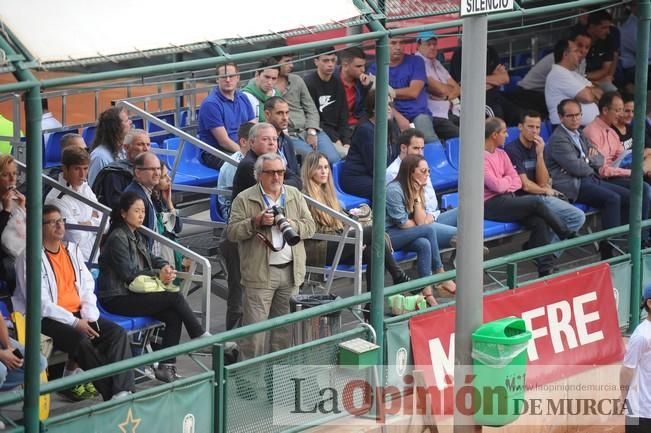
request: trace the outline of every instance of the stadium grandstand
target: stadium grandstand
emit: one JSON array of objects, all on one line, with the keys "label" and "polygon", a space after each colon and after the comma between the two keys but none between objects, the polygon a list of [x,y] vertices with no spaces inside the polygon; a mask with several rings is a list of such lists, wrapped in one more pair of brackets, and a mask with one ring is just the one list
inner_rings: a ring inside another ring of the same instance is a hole
[{"label": "stadium grandstand", "polygon": [[142,1],[123,8],[92,2],[28,0],[4,4],[0,16],[0,311],[0,432],[300,432],[650,432],[651,408],[644,383],[651,371],[649,348],[637,347],[651,303],[651,108],[647,108],[651,0],[486,0],[334,0],[327,2],[288,0],[272,7],[258,0],[229,5]]}]

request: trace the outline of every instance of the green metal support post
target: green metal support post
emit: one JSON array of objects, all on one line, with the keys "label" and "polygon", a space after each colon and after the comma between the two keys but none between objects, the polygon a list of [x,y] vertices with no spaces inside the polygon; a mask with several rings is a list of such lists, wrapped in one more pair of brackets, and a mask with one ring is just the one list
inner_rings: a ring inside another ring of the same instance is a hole
[{"label": "green metal support post", "polygon": [[638,5],[637,53],[635,76],[635,109],[633,127],[633,152],[630,212],[629,226],[630,224],[629,247],[632,262],[631,273],[631,286],[630,309],[631,313],[628,331],[632,332],[640,322],[639,305],[641,295],[642,273],[641,240],[642,188],[643,176],[643,162],[644,142],[647,107],[647,93],[639,89],[647,89],[648,71],[647,67],[648,62],[649,38],[650,34],[651,4],[650,0],[639,0]]},{"label": "green metal support post", "polygon": [[[27,260],[26,277],[27,288],[26,299],[26,312],[27,316],[26,339],[24,413],[24,431],[28,433],[36,433],[40,431],[39,421],[40,363],[40,330],[41,303],[40,299],[42,231],[42,187],[41,178],[42,156],[42,136],[41,123],[42,113],[40,88],[37,84],[27,90],[25,97],[27,146],[26,150],[27,170],[27,235],[26,256]],[[22,61],[16,60],[12,62],[15,69],[14,76],[20,81],[35,81],[33,74],[23,65]],[[7,55],[17,55],[12,47],[4,38],[0,36],[0,47]]]},{"label": "green metal support post", "polygon": [[42,156],[42,138],[41,123],[42,113],[40,88],[36,87],[26,92],[27,148],[27,236],[26,255],[27,259],[26,274],[27,291],[26,298],[26,308],[27,324],[26,328],[25,389],[24,411],[25,417],[25,433],[31,433],[40,432],[39,421],[40,364],[41,302],[40,294],[41,288],[42,216],[42,187],[41,178]]},{"label": "green metal support post", "polygon": [[374,142],[378,144],[374,148],[374,163],[373,198],[373,233],[371,270],[372,274],[371,303],[371,323],[376,333],[376,343],[381,346],[379,353],[383,353],[384,339],[384,293],[384,242],[386,205],[385,198],[385,176],[387,152],[386,145],[388,138],[388,120],[387,116],[388,94],[389,46],[389,39],[385,34],[376,43],[376,58],[377,68],[376,75],[375,114],[376,118]]}]

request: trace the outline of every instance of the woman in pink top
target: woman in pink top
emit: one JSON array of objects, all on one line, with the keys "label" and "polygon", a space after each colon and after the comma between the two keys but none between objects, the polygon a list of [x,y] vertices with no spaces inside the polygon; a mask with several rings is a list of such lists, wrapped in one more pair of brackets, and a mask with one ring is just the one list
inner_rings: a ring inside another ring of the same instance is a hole
[{"label": "woman in pink top", "polygon": [[[556,233],[561,240],[575,236],[559,218],[548,209],[540,195],[526,194],[522,189],[521,180],[505,151],[501,149],[507,137],[507,126],[501,118],[493,117],[486,120],[485,133],[484,172],[484,215],[486,219],[503,222],[517,222],[532,231],[526,248],[533,248],[549,244],[550,238],[550,228]],[[552,255],[536,258],[536,263],[540,277],[546,276],[551,272],[554,260]]]}]

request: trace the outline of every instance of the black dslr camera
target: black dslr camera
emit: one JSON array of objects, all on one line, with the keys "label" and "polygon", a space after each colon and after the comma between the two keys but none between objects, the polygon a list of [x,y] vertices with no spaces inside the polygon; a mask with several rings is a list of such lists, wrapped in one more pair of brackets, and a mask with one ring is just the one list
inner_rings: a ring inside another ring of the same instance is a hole
[{"label": "black dslr camera", "polygon": [[296,245],[300,241],[300,237],[292,227],[288,221],[283,213],[283,209],[276,205],[271,206],[271,210],[274,216],[274,223],[281,232],[286,243],[292,246]]}]

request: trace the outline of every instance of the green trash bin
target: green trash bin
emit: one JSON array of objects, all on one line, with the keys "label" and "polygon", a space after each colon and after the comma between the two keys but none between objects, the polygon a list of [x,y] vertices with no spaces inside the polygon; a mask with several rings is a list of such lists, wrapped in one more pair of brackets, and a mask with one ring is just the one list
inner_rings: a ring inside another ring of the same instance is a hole
[{"label": "green trash bin", "polygon": [[526,329],[525,323],[522,319],[514,317],[508,317],[481,325],[472,335],[472,352],[474,380],[473,385],[481,399],[475,402],[475,409],[474,416],[477,423],[481,425],[498,427],[508,424],[516,420],[522,412],[525,387],[525,379],[527,359],[526,351],[528,343],[532,336],[531,332]]}]

